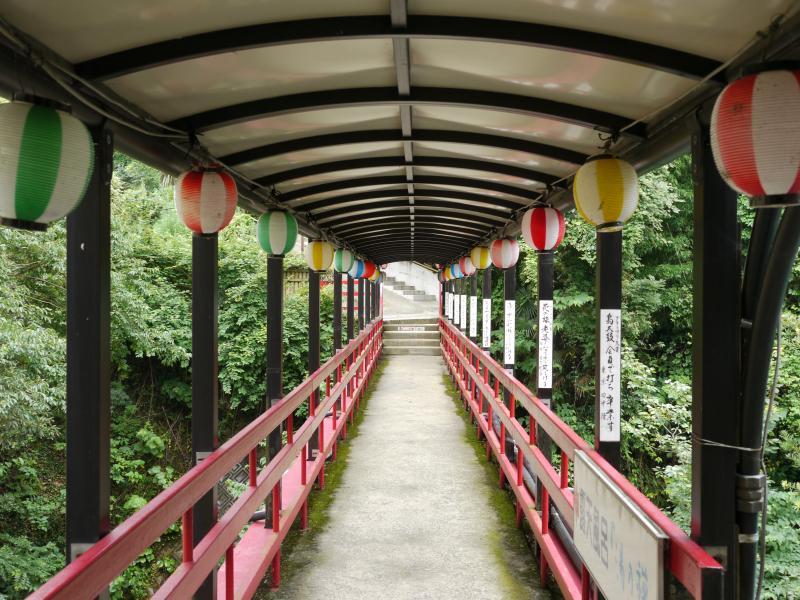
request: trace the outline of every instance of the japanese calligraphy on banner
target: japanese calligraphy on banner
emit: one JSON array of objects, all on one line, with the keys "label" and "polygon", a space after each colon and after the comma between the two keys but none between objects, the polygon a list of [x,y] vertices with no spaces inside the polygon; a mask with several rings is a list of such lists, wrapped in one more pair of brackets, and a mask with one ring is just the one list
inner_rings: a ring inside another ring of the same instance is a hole
[{"label": "japanese calligraphy on banner", "polygon": [[464,293],[460,296],[461,308],[461,329],[466,331],[467,329],[468,318],[467,311],[467,297]]},{"label": "japanese calligraphy on banner", "polygon": [[596,383],[599,395],[599,441],[615,442],[620,441],[620,408],[621,346],[621,309],[600,309],[600,334],[599,379]]},{"label": "japanese calligraphy on banner", "polygon": [[538,347],[538,389],[548,389],[552,388],[552,365],[553,343],[553,300],[541,300],[539,303],[539,324]]},{"label": "japanese calligraphy on banner", "polygon": [[469,336],[473,338],[477,337],[477,296],[470,296],[470,313],[469,332]]},{"label": "japanese calligraphy on banner", "polygon": [[491,344],[491,299],[485,298],[483,301],[482,328],[482,348],[488,349]]},{"label": "japanese calligraphy on banner", "polygon": [[605,597],[611,599],[661,600],[664,596],[664,559],[667,536],[623,492],[583,451],[577,450],[574,459],[574,527],[573,538],[578,553]]},{"label": "japanese calligraphy on banner", "polygon": [[451,307],[450,300],[450,294],[449,292],[445,292],[445,315],[448,319],[451,316],[450,312]]},{"label": "japanese calligraphy on banner", "polygon": [[456,294],[454,294],[454,317],[453,321],[456,326],[458,326],[460,322],[460,307],[459,296]]},{"label": "japanese calligraphy on banner", "polygon": [[504,364],[509,365],[514,364],[515,358],[515,300],[505,300],[504,341]]}]

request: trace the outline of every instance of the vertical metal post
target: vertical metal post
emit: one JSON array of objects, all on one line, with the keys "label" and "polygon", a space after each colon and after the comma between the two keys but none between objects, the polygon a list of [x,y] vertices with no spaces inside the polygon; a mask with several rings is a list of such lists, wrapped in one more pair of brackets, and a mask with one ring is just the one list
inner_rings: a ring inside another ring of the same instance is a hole
[{"label": "vertical metal post", "polygon": [[347,340],[348,342],[354,338],[354,301],[355,287],[353,278],[348,275],[347,278]]},{"label": "vertical metal post", "polygon": [[83,202],[67,219],[67,402],[66,561],[70,563],[110,530],[109,505],[110,485],[110,187],[113,165],[113,134],[102,125],[91,130],[95,151],[94,169]]},{"label": "vertical metal post", "polygon": [[446,316],[446,304],[445,306],[446,298],[446,290],[447,282],[440,282],[439,289],[439,316]]},{"label": "vertical metal post", "polygon": [[[284,282],[283,261],[283,256],[268,256],[267,261],[267,308],[266,399],[267,409],[281,400],[283,395],[282,365],[283,349],[283,286]],[[268,435],[267,461],[271,460],[280,451],[282,440],[282,427],[278,426]],[[266,515],[272,515],[272,493],[266,499]],[[265,518],[265,527],[271,527],[270,518]]]},{"label": "vertical metal post", "polygon": [[504,367],[509,374],[513,375],[515,359],[515,327],[516,307],[515,303],[516,291],[516,266],[504,270],[504,298],[505,302],[504,309]]},{"label": "vertical metal post", "polygon": [[[218,440],[218,267],[218,239],[216,234],[208,235],[194,235],[192,239],[192,442],[194,463],[198,464],[217,448]],[[194,505],[192,513],[193,535],[193,545],[197,545],[217,521],[216,485]],[[207,599],[216,597],[216,568],[203,583],[194,597]]]},{"label": "vertical metal post", "polygon": [[[537,252],[538,284],[538,335],[537,358],[537,397],[547,406],[552,408],[552,369],[553,347],[553,329],[554,255],[552,251]],[[551,459],[551,440],[544,430],[537,425],[536,437],[537,445],[547,459]],[[543,498],[541,481],[537,481],[537,499]],[[539,501],[539,509],[543,508]]]},{"label": "vertical metal post", "polygon": [[371,284],[372,282],[368,280],[364,280],[364,300],[365,304],[364,315],[365,315],[364,319],[367,324],[371,321],[371,309],[372,299],[371,297],[372,293]]},{"label": "vertical metal post", "polygon": [[[313,270],[309,269],[308,310],[308,370],[309,376],[319,369],[320,363],[320,274]],[[319,389],[314,389],[309,399],[311,404],[309,414],[314,415],[320,399]],[[312,435],[308,445],[308,459],[312,461],[313,453],[319,448],[317,435]]]},{"label": "vertical metal post", "polygon": [[596,247],[597,259],[596,282],[597,307],[596,318],[595,428],[595,447],[602,456],[617,469],[620,465],[620,420],[621,324],[622,235],[622,230],[617,231],[598,232],[596,236]]},{"label": "vertical metal post", "polygon": [[487,354],[490,353],[491,341],[491,309],[492,287],[492,271],[490,265],[483,271],[482,290],[482,347]]},{"label": "vertical metal post", "polygon": [[692,537],[725,567],[724,598],[733,600],[736,592],[737,558],[736,493],[737,453],[723,447],[704,444],[700,440],[712,440],[722,444],[739,445],[740,383],[739,349],[740,345],[740,255],[737,213],[737,194],[728,187],[719,175],[711,153],[708,129],[703,125],[692,137],[692,160],[694,186],[694,293],[692,349],[693,357],[692,400]]},{"label": "vertical metal post", "polygon": [[333,326],[334,352],[338,351],[342,346],[342,274],[334,270],[333,280],[334,284],[333,291],[334,296],[333,303]]},{"label": "vertical metal post", "polygon": [[365,301],[364,297],[365,287],[363,278],[358,278],[358,323],[359,333],[363,331],[365,323],[364,320],[364,315]]},{"label": "vertical metal post", "polygon": [[477,327],[478,320],[477,297],[477,275],[475,272],[469,279],[469,284],[470,288],[469,295],[469,336],[472,341],[477,344],[478,340]]}]

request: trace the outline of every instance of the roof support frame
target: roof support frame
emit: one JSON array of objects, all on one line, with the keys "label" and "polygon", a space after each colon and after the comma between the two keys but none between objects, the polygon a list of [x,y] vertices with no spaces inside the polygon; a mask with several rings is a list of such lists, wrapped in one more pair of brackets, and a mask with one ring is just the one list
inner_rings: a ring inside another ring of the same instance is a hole
[{"label": "roof support frame", "polygon": [[416,188],[413,194],[404,189],[372,190],[339,196],[302,204],[297,204],[292,206],[295,210],[309,212],[342,207],[350,203],[367,200],[393,199],[405,196],[414,196],[419,200],[444,198],[448,199],[469,201],[513,211],[524,207],[527,205],[501,198],[457,190],[443,189]]},{"label": "roof support frame", "polygon": [[[366,231],[382,229],[388,226],[399,226],[410,229],[411,225],[410,219],[406,220],[395,216],[391,220],[387,217],[352,224],[353,226],[343,226],[333,227],[332,230],[338,235],[347,241],[348,235],[361,231]],[[443,223],[440,219],[430,219],[414,220],[415,225],[424,225],[441,228],[446,227],[446,230],[460,232],[464,234],[472,233],[479,234],[485,234],[492,229],[489,227],[482,228],[475,226],[466,225],[458,222],[447,222]]]},{"label": "roof support frame", "polygon": [[405,216],[412,220],[426,217],[439,219],[456,223],[473,224],[477,227],[481,227],[477,219],[443,211],[431,210],[414,211],[413,213],[408,209],[393,209],[380,212],[374,215],[365,214],[352,217],[338,217],[334,219],[323,222],[316,220],[319,225],[336,229],[338,225],[347,224],[352,224],[364,221],[371,221],[393,217],[401,216]]},{"label": "roof support frame", "polygon": [[[428,200],[415,193],[414,209],[420,209],[439,208],[459,210],[470,213],[477,213],[500,219],[502,221],[507,220],[511,215],[508,211],[493,209],[484,206],[472,205],[443,200]],[[312,213],[315,219],[325,218],[342,215],[352,214],[356,211],[372,210],[377,212],[389,208],[395,208],[409,206],[408,199],[394,198],[386,200],[367,204],[352,205],[330,209],[324,212],[320,211]]]}]

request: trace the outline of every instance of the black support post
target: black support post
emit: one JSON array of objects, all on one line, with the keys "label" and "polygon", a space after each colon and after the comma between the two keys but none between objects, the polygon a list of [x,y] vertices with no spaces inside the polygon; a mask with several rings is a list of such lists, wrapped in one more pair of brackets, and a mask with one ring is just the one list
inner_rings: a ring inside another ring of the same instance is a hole
[{"label": "black support post", "polygon": [[364,296],[365,292],[364,278],[358,278],[358,327],[359,333],[364,330],[365,323],[364,318],[365,300]]},{"label": "black support post", "polygon": [[[192,239],[192,441],[194,464],[198,464],[217,448],[218,442],[218,243],[217,234],[207,235],[195,235]],[[215,486],[195,504],[192,512],[194,545],[196,546],[215,524],[218,516]],[[196,591],[195,598],[209,599],[216,598],[216,568]]]},{"label": "black support post", "polygon": [[[281,400],[283,396],[282,363],[283,351],[283,285],[284,281],[283,264],[283,256],[269,256],[267,260],[267,332],[266,403],[267,409]],[[280,450],[282,443],[282,427],[278,427],[268,435],[267,461],[271,460]],[[265,527],[271,527],[272,501],[272,495],[267,495]]]},{"label": "black support post", "polygon": [[515,328],[516,306],[515,302],[516,294],[516,266],[504,270],[504,325],[505,329],[504,338],[504,367],[509,374],[513,375],[515,359]]},{"label": "black support post", "polygon": [[[537,357],[537,397],[547,406],[552,408],[552,368],[553,346],[553,329],[554,255],[553,251],[539,251],[537,255],[538,285],[538,334]],[[537,446],[548,460],[552,459],[550,438],[541,426],[537,426]],[[537,479],[537,505],[541,510],[542,486],[541,481]]]},{"label": "black support post", "polygon": [[469,337],[474,343],[478,343],[477,323],[478,323],[477,290],[477,275],[475,272],[469,279],[470,292],[469,299]]},{"label": "black support post", "polygon": [[371,294],[372,290],[371,281],[365,279],[364,284],[364,304],[365,302],[364,315],[365,315],[364,319],[367,324],[371,321],[371,307],[372,301]]},{"label": "black support post", "polygon": [[110,187],[113,164],[113,135],[105,126],[91,130],[95,151],[94,169],[83,203],[67,218],[67,363],[66,402],[67,424],[66,559],[69,563],[110,531],[109,505],[110,487]]},{"label": "black support post", "polygon": [[482,348],[488,353],[490,353],[491,343],[491,309],[492,287],[492,271],[490,265],[483,271],[482,288]]},{"label": "black support post", "polygon": [[[313,270],[309,269],[308,310],[308,370],[309,376],[320,367],[320,274]],[[312,435],[308,445],[308,459],[312,461],[312,455],[319,447],[317,435]],[[319,404],[319,389],[315,389],[312,393],[309,400],[312,404],[313,410],[311,414],[315,414],[316,408]]]},{"label": "black support post", "polygon": [[354,301],[355,287],[353,278],[348,275],[347,280],[347,340],[348,342],[354,338],[354,320],[355,316],[354,313]]},{"label": "black support post", "polygon": [[707,128],[702,126],[692,138],[692,151],[694,190],[694,303],[692,347],[693,359],[692,402],[692,537],[726,568],[724,598],[731,600],[735,597],[737,564],[736,487],[737,453],[727,448],[705,444],[700,440],[710,440],[724,444],[739,445],[740,367],[739,363],[740,329],[739,323],[740,271],[739,231],[737,217],[737,195],[722,180],[714,163]]},{"label": "black support post", "polygon": [[333,303],[333,326],[334,352],[338,351],[342,346],[342,275],[339,271],[334,271],[333,278],[333,292],[334,296]]},{"label": "black support post", "polygon": [[597,265],[596,276],[597,311],[596,354],[595,425],[595,447],[602,456],[617,469],[620,465],[620,385],[621,363],[621,294],[622,262],[622,229],[615,231],[598,232],[596,240]]}]

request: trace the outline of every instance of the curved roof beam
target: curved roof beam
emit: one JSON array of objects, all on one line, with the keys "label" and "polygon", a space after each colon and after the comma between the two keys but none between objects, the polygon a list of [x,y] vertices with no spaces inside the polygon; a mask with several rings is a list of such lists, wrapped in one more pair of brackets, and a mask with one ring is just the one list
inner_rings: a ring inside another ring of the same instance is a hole
[{"label": "curved roof beam", "polygon": [[[351,217],[340,217],[323,222],[316,220],[317,224],[323,227],[330,227],[335,228],[340,225],[391,217],[394,216],[405,216],[410,218],[412,215],[408,207],[404,209],[388,210],[373,214],[367,214],[355,215]],[[480,223],[479,217],[459,216],[458,213],[450,213],[445,211],[431,210],[415,210],[413,214],[415,220],[418,218],[430,217],[441,218],[449,221],[460,222],[467,224],[473,224],[477,227],[483,228],[492,226],[492,223]]]},{"label": "curved roof beam", "polygon": [[[398,227],[388,227],[388,228],[371,232],[365,231],[356,235],[352,235],[348,236],[348,241],[355,243],[362,242],[366,240],[381,239],[387,238],[391,241],[399,236],[410,235],[410,228],[404,230]],[[448,233],[432,227],[415,227],[415,233],[423,239],[434,239],[453,242],[463,242],[464,238],[463,234]]]},{"label": "curved roof beam", "polygon": [[[222,107],[183,117],[169,122],[168,126],[198,133],[260,118],[341,107],[353,107],[383,105],[396,106],[426,105],[457,106],[501,111],[561,121],[613,134],[631,124],[632,119],[619,115],[564,102],[523,95],[481,90],[435,87],[413,87],[408,95],[401,95],[395,87],[367,87],[315,91],[260,99]],[[646,136],[646,124],[639,123],[625,130],[624,136],[642,139]]]},{"label": "curved roof beam", "polygon": [[382,167],[439,167],[481,171],[497,173],[518,178],[540,182],[546,185],[552,185],[558,180],[558,176],[497,161],[490,161],[443,156],[425,156],[415,155],[413,161],[407,162],[404,156],[384,156],[348,159],[328,162],[311,165],[274,173],[266,176],[255,178],[256,183],[263,186],[268,186],[295,179],[316,175],[358,169]]},{"label": "curved roof beam", "polygon": [[[445,185],[486,190],[516,196],[526,200],[538,200],[543,196],[540,192],[513,185],[494,182],[476,178],[433,175],[415,175],[413,184]],[[276,194],[276,198],[280,201],[290,201],[321,193],[370,186],[393,185],[407,185],[408,181],[405,176],[373,176],[367,177],[333,181]]]},{"label": "curved roof beam", "polygon": [[514,137],[474,132],[415,128],[410,136],[403,136],[402,130],[385,129],[342,132],[305,137],[259,146],[220,157],[220,161],[233,167],[259,160],[288,153],[333,146],[365,143],[396,142],[433,142],[475,145],[518,151],[579,165],[586,161],[588,155],[556,146]]},{"label": "curved roof beam", "polygon": [[[413,196],[416,200],[427,199],[441,199],[464,200],[503,208],[510,212],[524,207],[527,205],[501,198],[457,190],[420,188],[415,183],[414,192],[410,192],[407,187],[399,189],[377,190],[372,190],[334,197],[292,206],[296,210],[302,212],[329,210],[347,205],[348,210],[353,209],[360,205],[349,204],[366,200],[394,199]],[[479,208],[478,206],[470,204],[463,204],[471,210]]]},{"label": "curved roof beam", "polygon": [[[411,225],[410,219],[392,216],[379,218],[371,221],[363,221],[356,223],[334,227],[333,232],[347,241],[349,235],[365,231],[375,231],[392,226],[409,229]],[[487,234],[493,228],[470,225],[462,221],[446,221],[440,217],[431,219],[415,219],[415,228],[419,225],[431,227],[446,231],[465,234],[471,233],[480,234]]]},{"label": "curved roof beam", "polygon": [[699,80],[719,66],[718,62],[708,58],[657,45],[600,33],[542,24],[466,17],[408,15],[406,27],[394,28],[389,16],[365,16],[333,17],[279,22],[245,26],[197,34],[154,43],[94,58],[75,65],[77,73],[86,78],[109,79],[153,67],[210,55],[278,45],[329,40],[387,38],[412,39],[416,38],[469,40],[515,44],[580,53],[639,65]]},{"label": "curved roof beam", "polygon": [[503,221],[508,220],[512,214],[506,211],[488,208],[481,206],[460,203],[456,201],[438,200],[429,200],[415,193],[413,206],[408,199],[390,199],[377,202],[354,205],[328,210],[324,212],[316,212],[312,215],[316,220],[335,216],[351,214],[357,211],[363,211],[367,210],[378,211],[389,208],[412,207],[416,209],[441,208],[459,210],[470,213],[478,213],[497,218]]}]

